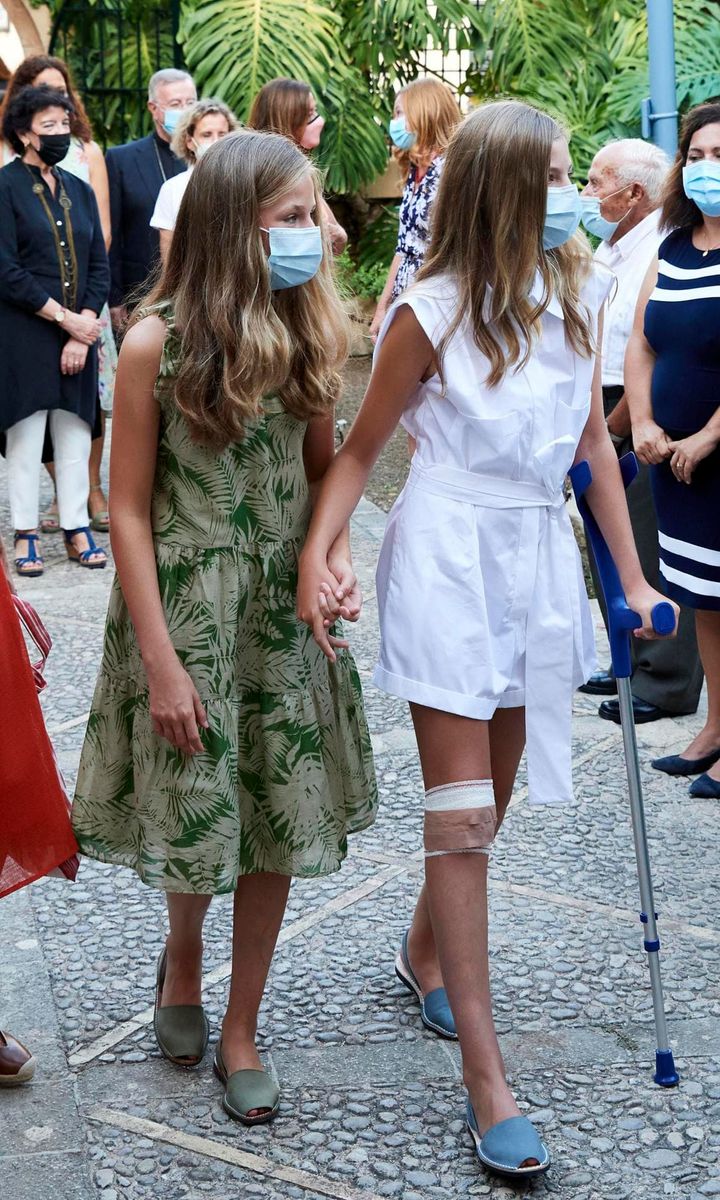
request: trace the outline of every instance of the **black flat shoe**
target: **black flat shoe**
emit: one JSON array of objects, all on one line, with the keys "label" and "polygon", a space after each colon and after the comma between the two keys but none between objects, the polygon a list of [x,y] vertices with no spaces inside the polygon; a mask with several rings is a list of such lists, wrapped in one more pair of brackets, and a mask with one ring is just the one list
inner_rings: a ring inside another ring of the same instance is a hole
[{"label": "black flat shoe", "polygon": [[[632,703],[634,723],[639,724],[650,722],[678,715],[670,713],[657,706],[653,705],[633,696]],[[598,714],[601,718],[620,724],[620,711],[619,700],[605,700],[599,707]]]},{"label": "black flat shoe", "polygon": [[577,690],[583,693],[595,695],[604,695],[613,696],[617,694],[617,683],[615,678],[608,670],[601,670],[591,675],[586,683],[580,686]]},{"label": "black flat shoe", "polygon": [[716,781],[706,774],[703,774],[692,783],[689,789],[689,796],[697,798],[720,799],[720,782]]},{"label": "black flat shoe", "polygon": [[670,755],[653,760],[651,764],[653,768],[673,776],[687,776],[701,773],[706,771],[720,759],[720,749],[692,761],[679,755]]}]

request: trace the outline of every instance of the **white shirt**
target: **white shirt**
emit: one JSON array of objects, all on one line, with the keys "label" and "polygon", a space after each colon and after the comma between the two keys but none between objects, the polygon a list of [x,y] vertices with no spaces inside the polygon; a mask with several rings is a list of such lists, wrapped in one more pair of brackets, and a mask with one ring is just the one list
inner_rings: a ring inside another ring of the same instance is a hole
[{"label": "white shirt", "polygon": [[193,167],[189,165],[187,170],[167,180],[162,186],[158,195],[154,211],[150,220],[151,227],[170,231],[174,231],[175,225],[181,202],[188,184]]},{"label": "white shirt", "polygon": [[595,252],[595,260],[610,268],[618,284],[610,291],[605,312],[602,351],[602,385],[607,386],[622,386],[624,382],[624,361],[626,348],[632,329],[638,296],[647,270],[665,235],[659,231],[660,209],[650,213],[636,226],[612,245],[603,241]]},{"label": "white shirt", "polygon": [[[457,328],[444,355],[445,389],[436,375],[418,386],[401,419],[418,444],[409,479],[389,517],[376,575],[382,646],[373,681],[385,691],[422,705],[485,721],[500,707],[526,706],[529,792],[531,803],[557,803],[571,799],[571,715],[574,689],[590,675],[595,660],[592,624],[579,556],[561,489],[589,414],[593,361],[574,351],[566,339],[562,307],[554,297],[541,318],[541,331],[523,368],[508,371],[497,388],[486,385],[489,364],[476,345],[467,319]],[[399,308],[408,304],[432,345],[437,346],[457,304],[457,286],[450,276],[417,282],[393,304],[381,329],[376,354]],[[582,292],[594,329],[611,277],[607,270],[594,269]],[[531,295],[538,300],[542,286],[538,275]]]}]

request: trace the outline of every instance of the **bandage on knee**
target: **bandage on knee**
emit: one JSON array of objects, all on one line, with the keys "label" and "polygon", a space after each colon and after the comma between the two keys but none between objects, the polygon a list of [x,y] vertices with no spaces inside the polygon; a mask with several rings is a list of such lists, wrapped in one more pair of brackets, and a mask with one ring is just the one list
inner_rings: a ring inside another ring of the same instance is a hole
[{"label": "bandage on knee", "polygon": [[490,854],[495,836],[497,820],[493,785],[490,779],[457,782],[435,787],[425,793],[424,840],[425,857],[463,853],[479,853]]}]

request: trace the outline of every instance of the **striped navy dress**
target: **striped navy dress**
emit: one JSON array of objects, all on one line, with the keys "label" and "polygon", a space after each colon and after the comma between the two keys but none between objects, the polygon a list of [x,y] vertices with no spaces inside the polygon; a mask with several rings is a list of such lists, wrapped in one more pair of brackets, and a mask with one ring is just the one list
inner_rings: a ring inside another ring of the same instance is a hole
[{"label": "striped navy dress", "polygon": [[[683,229],[672,232],[660,245],[658,283],[646,307],[644,332],[656,358],[652,380],[653,417],[673,441],[701,430],[720,405],[720,248],[705,255],[692,244],[691,230]],[[681,604],[702,610],[720,610],[720,447],[696,466],[690,485],[675,479],[668,461],[651,468],[651,479],[658,524],[661,575],[667,594]]]}]

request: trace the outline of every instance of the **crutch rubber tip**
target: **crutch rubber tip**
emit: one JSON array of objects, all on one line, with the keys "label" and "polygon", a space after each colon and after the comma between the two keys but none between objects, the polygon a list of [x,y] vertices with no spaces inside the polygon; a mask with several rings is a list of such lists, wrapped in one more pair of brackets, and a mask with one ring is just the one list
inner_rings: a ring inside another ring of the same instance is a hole
[{"label": "crutch rubber tip", "polygon": [[659,1086],[667,1088],[674,1087],[678,1085],[680,1081],[679,1075],[675,1067],[672,1050],[658,1050],[656,1053],[656,1071],[654,1076],[654,1080]]}]

